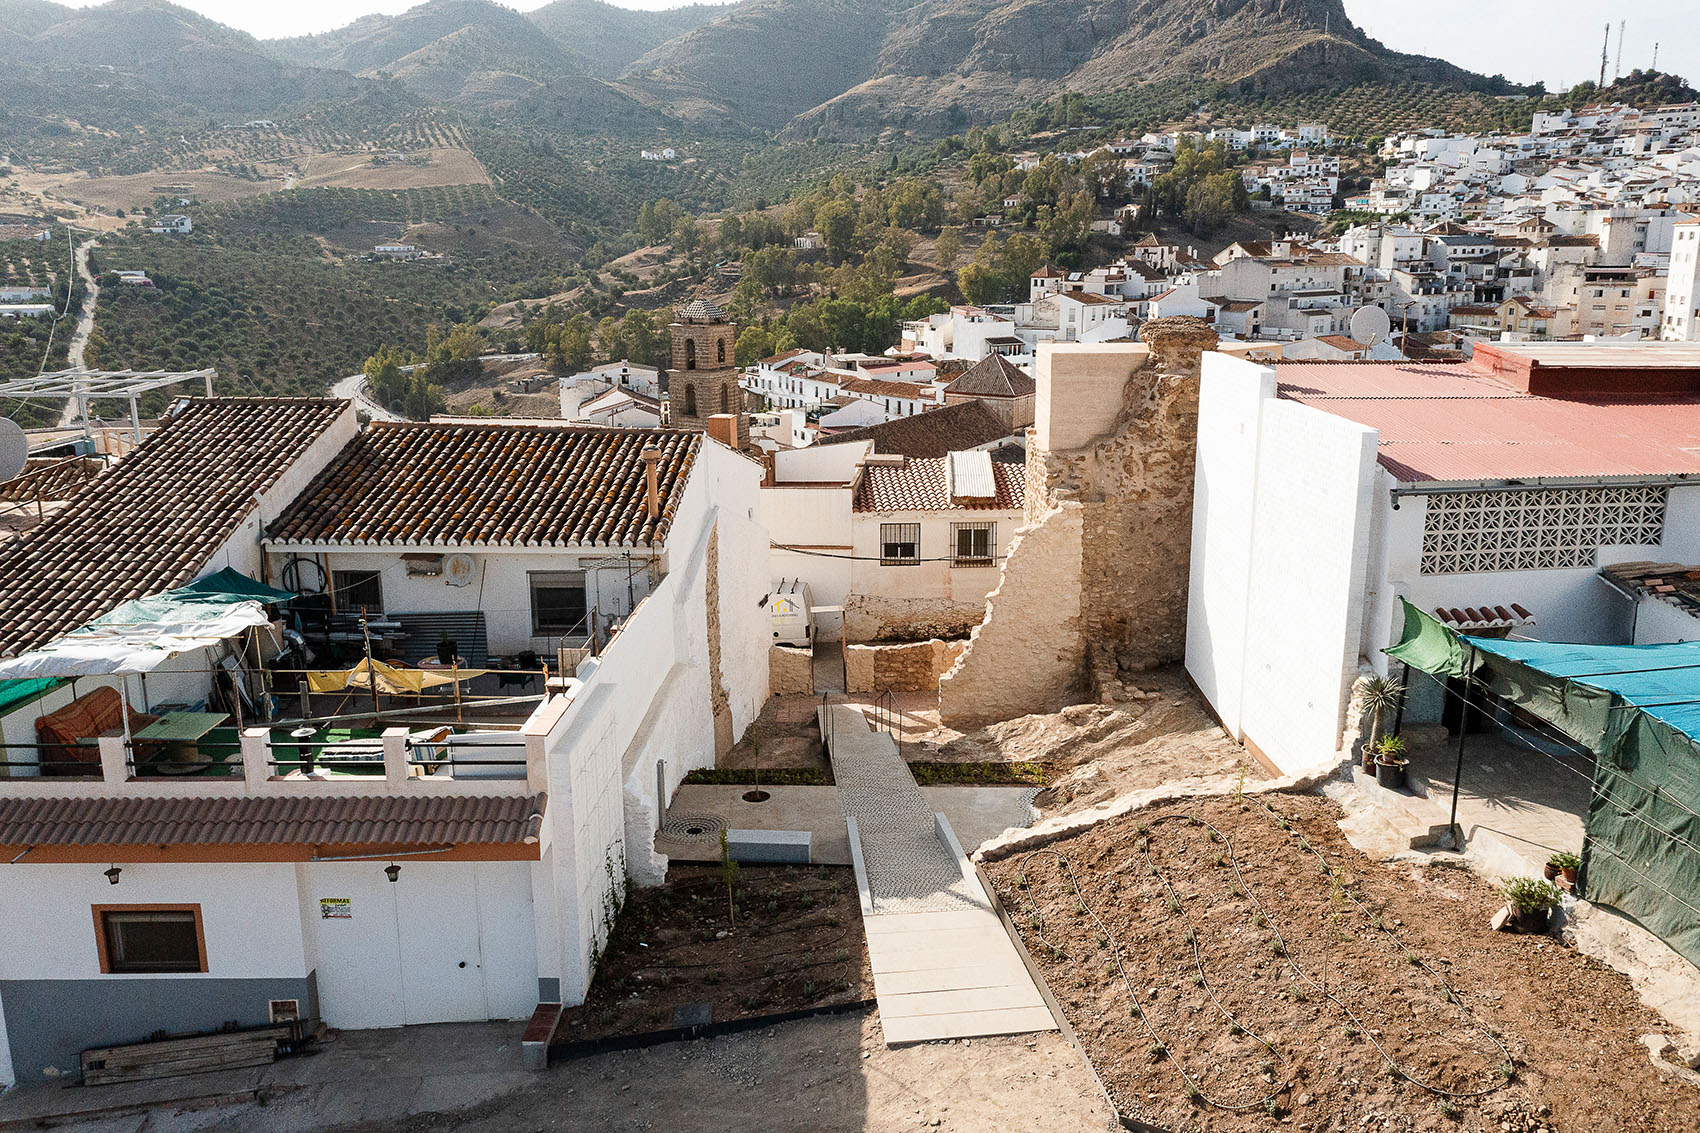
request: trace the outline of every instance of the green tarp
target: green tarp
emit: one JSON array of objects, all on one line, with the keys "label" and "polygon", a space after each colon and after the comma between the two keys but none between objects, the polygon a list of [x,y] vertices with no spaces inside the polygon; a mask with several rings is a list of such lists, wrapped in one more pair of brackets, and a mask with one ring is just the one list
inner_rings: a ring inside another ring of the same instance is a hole
[{"label": "green tarp", "polygon": [[1586,825],[1580,891],[1592,902],[1617,910],[1642,924],[1691,962],[1700,965],[1700,642],[1639,646],[1600,646],[1469,638],[1464,644],[1484,661],[1490,690],[1546,722],[1597,755]]},{"label": "green tarp", "polygon": [[38,678],[0,681],[0,716],[10,712],[13,708],[29,701],[51,690],[64,682],[55,678]]},{"label": "green tarp", "polygon": [[206,593],[252,599],[271,604],[287,602],[297,596],[292,592],[276,589],[251,578],[231,568],[227,568],[183,586],[176,592]]},{"label": "green tarp", "polygon": [[235,570],[228,568],[179,588],[128,601],[88,625],[110,627],[208,622],[217,620],[235,604],[253,601],[269,604],[285,602],[294,597],[293,593],[273,589]]},{"label": "green tarp", "polygon": [[1465,672],[1463,649],[1456,634],[1409,602],[1401,599],[1404,610],[1404,629],[1401,641],[1384,652],[1420,671],[1443,677],[1462,677]]}]

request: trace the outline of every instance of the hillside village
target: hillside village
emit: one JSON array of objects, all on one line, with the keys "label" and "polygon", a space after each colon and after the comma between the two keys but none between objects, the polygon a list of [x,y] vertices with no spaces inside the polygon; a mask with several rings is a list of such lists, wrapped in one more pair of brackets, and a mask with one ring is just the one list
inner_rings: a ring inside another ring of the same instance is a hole
[{"label": "hillside village", "polygon": [[[0,250],[0,738],[0,1128],[378,1131],[652,1128],[686,1119],[757,1129],[1410,1133],[1680,1133],[1700,1110],[1700,102],[1642,106],[1609,93],[1687,86],[1643,71],[1574,105],[1375,43],[1332,0],[1191,12],[1169,4],[1044,70],[1026,40],[993,63],[1011,11],[847,2],[784,41],[819,66],[731,90],[718,59],[796,12],[791,0],[645,14],[566,0],[532,14],[449,0],[319,34],[266,42],[147,0],[89,11],[0,6],[0,41],[28,94],[106,19],[163,20],[254,72],[230,79],[208,132],[269,163],[229,196],[206,199],[209,168],[107,174],[100,191],[154,194],[139,210],[95,198],[66,133],[22,138]],[[1071,123],[1105,104],[1051,82],[1138,64],[1153,86],[1254,50],[1241,97],[1315,99],[1337,72],[1490,102],[1527,130],[1427,128],[1356,137],[1322,114],[1243,115],[1219,92],[1148,128]],[[307,104],[321,133],[393,98],[411,124],[342,169],[372,184],[296,186],[309,132],[252,92],[270,83],[354,100]],[[552,150],[512,124],[559,110],[643,124]],[[160,112],[152,57],[106,67],[119,101]],[[958,23],[980,37],[961,54],[972,97],[930,63]],[[809,53],[826,26],[882,44],[879,61]],[[83,144],[122,164],[128,123]],[[745,186],[804,151],[822,167]],[[879,142],[842,141],[878,109]],[[422,97],[465,117],[408,118]],[[617,205],[582,189],[628,180]]]}]

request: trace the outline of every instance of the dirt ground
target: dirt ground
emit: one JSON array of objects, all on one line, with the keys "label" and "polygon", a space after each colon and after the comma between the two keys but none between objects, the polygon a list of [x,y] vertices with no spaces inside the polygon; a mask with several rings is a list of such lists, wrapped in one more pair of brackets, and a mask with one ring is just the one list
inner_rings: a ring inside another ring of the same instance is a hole
[{"label": "dirt ground", "polygon": [[813,1018],[752,1033],[604,1055],[558,1065],[537,1078],[536,1087],[462,1112],[325,1127],[331,1133],[508,1133],[550,1130],[623,1131],[691,1128],[793,1133],[918,1130],[969,1133],[1073,1133],[1114,1128],[1108,1110],[1078,1053],[1056,1033],[887,1049],[873,1015],[856,1015]]},{"label": "dirt ground", "polygon": [[[558,380],[541,361],[513,361],[508,362],[486,362],[479,377],[467,383],[455,385],[445,390],[445,414],[468,415],[475,405],[491,416],[558,419],[562,416]],[[523,377],[537,378],[531,393],[519,393],[511,383]]]},{"label": "dirt ground", "polygon": [[304,173],[297,184],[302,187],[336,186],[363,189],[394,190],[471,184],[486,185],[491,183],[488,173],[469,150],[455,148],[437,148],[408,154],[414,158],[423,153],[427,159],[425,165],[407,161],[373,164],[374,154],[319,153],[306,156]]},{"label": "dirt ground", "polygon": [[1225,736],[1178,669],[1164,669],[1141,677],[1141,690],[1150,698],[1112,706],[1077,704],[1058,713],[1023,717],[964,735],[940,728],[921,742],[935,754],[905,756],[942,761],[1044,761],[1063,769],[1063,776],[1035,801],[1044,814],[1072,813],[1119,796],[1171,782],[1192,782],[1222,776],[1259,780],[1267,775]]},{"label": "dirt ground", "polygon": [[860,1002],[874,997],[853,876],[847,868],[740,867],[735,888],[738,916],[729,923],[726,887],[719,867],[674,864],[663,886],[632,890],[599,965],[585,1005],[567,1010],[559,1033],[565,1041],[653,1032],[674,1027],[676,1008],[703,1003],[712,1005],[712,1022]]},{"label": "dirt ground", "polygon": [[[1125,1114],[1169,1130],[1251,1131],[1285,1125],[1307,1131],[1380,1130],[1595,1133],[1674,1133],[1700,1128],[1700,1091],[1659,1078],[1637,1038],[1662,1026],[1622,976],[1543,936],[1492,934],[1486,924],[1502,901],[1488,885],[1459,867],[1389,868],[1372,863],[1344,842],[1335,805],[1314,796],[1273,795],[1274,817],[1253,799],[1222,798],[1131,815],[1035,853],[991,864],[990,872],[1026,943]],[[1188,1099],[1192,1088],[1240,1113]],[[1072,867],[1084,901],[1077,897],[1058,854]],[[1408,1079],[1442,1090],[1482,1097],[1442,1097]],[[1393,1075],[1375,1040],[1400,1069]]]}]

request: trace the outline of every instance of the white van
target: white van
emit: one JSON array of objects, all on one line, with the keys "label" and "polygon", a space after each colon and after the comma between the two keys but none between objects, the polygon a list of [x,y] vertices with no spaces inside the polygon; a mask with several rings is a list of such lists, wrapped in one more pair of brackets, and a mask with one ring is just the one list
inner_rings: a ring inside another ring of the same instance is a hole
[{"label": "white van", "polygon": [[813,604],[809,585],[799,579],[781,579],[771,596],[771,613],[774,641],[779,644],[809,648],[813,642]]}]

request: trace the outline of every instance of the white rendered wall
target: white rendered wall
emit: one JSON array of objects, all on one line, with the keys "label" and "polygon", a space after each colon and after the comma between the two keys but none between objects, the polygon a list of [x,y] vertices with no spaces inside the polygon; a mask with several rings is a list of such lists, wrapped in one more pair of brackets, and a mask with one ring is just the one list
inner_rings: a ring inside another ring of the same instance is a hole
[{"label": "white rendered wall", "polygon": [[1188,669],[1229,728],[1289,774],[1333,762],[1352,680],[1357,671],[1372,523],[1372,492],[1377,476],[1375,431],[1293,402],[1272,398],[1273,375],[1252,363],[1206,356],[1202,395],[1192,576],[1195,593],[1189,598]]},{"label": "white rendered wall", "polygon": [[[947,601],[958,604],[984,605],[987,594],[998,586],[1001,575],[1000,564],[1025,517],[1021,510],[996,511],[943,511],[857,512],[852,519],[851,593],[881,600]],[[995,522],[995,557],[991,566],[957,566],[949,561],[953,553],[952,524]],[[886,524],[916,524],[920,525],[919,563],[911,566],[885,566],[879,562],[882,552],[881,527]]]},{"label": "white rendered wall", "polygon": [[[290,863],[220,864],[130,864],[121,858],[113,863],[122,868],[120,883],[113,887],[103,874],[105,863],[29,865],[26,861],[8,868],[0,894],[0,980],[194,980],[206,978],[304,977],[308,971],[295,895],[294,867]],[[101,973],[91,907],[95,905],[200,903],[209,969],[204,973],[130,975]]]},{"label": "white rendered wall", "polygon": [[1633,645],[1700,641],[1700,619],[1671,603],[1651,598],[1642,598],[1637,604]]}]

